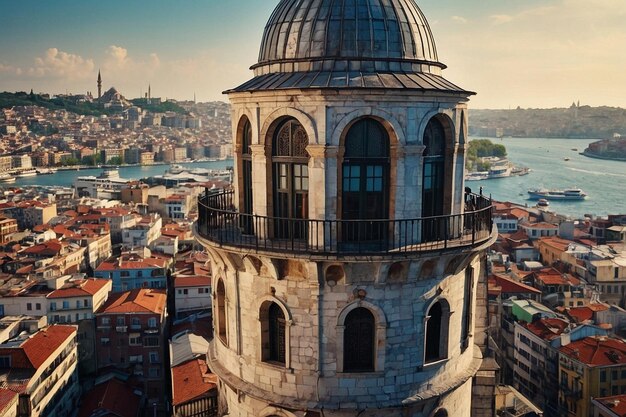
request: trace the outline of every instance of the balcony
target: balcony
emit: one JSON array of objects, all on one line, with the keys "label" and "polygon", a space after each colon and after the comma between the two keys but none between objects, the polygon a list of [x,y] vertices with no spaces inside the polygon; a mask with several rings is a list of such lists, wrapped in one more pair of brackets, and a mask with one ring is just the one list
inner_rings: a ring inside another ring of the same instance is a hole
[{"label": "balcony", "polygon": [[127,333],[128,326],[116,326],[116,331],[119,333]]},{"label": "balcony", "polygon": [[490,240],[493,229],[491,200],[482,195],[466,194],[466,211],[462,214],[398,220],[324,220],[271,217],[239,213],[233,203],[233,191],[220,191],[201,195],[198,200],[198,217],[196,232],[200,238],[219,246],[227,246],[258,251],[269,251],[296,254],[337,255],[356,255],[413,254],[434,251],[477,246]]}]

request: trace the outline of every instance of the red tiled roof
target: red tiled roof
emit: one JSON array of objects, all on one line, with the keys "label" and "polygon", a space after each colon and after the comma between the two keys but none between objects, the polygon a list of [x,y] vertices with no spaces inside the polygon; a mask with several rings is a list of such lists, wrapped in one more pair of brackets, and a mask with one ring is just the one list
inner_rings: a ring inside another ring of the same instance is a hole
[{"label": "red tiled roof", "polygon": [[565,320],[556,318],[545,318],[534,321],[533,323],[525,324],[525,327],[534,334],[544,340],[550,341],[558,337],[569,327],[569,323]]},{"label": "red tiled roof", "polygon": [[13,390],[4,388],[0,388],[0,414],[4,415],[5,409],[16,400],[16,398],[19,394]]},{"label": "red tiled roof", "polygon": [[114,378],[106,382],[96,386],[83,397],[81,406],[78,413],[78,417],[89,417],[95,414],[94,412],[98,411],[98,416],[137,417],[141,401],[141,397],[134,393],[134,388]]},{"label": "red tiled roof", "polygon": [[592,320],[595,312],[608,310],[609,307],[603,304],[591,304],[591,305],[579,307],[572,307],[567,310],[568,315],[579,323],[581,323],[588,320]]},{"label": "red tiled roof", "polygon": [[111,281],[107,279],[103,279],[89,278],[91,279],[76,281],[54,291],[47,296],[47,298],[66,298],[70,297],[93,296]]},{"label": "red tiled roof", "polygon": [[98,310],[98,314],[115,313],[151,313],[162,314],[165,308],[166,300],[166,294],[165,290],[153,289],[135,289],[135,290],[119,293],[115,293],[110,295],[106,303]]},{"label": "red tiled roof", "polygon": [[195,359],[172,368],[173,402],[175,406],[183,404],[195,399],[201,397],[217,387],[217,376],[208,373],[208,368],[204,360]]},{"label": "red tiled roof", "polygon": [[507,277],[500,276],[498,275],[494,275],[495,283],[501,288],[501,292],[506,293],[526,293],[541,294],[541,291],[533,287],[514,280]]},{"label": "red tiled roof", "polygon": [[555,236],[551,236],[547,237],[540,237],[539,240],[542,243],[564,252],[568,249],[568,247],[573,241],[565,239]]},{"label": "red tiled roof", "polygon": [[175,276],[174,286],[177,288],[182,287],[194,287],[211,286],[211,276]]},{"label": "red tiled roof", "polygon": [[164,268],[167,266],[169,259],[159,257],[156,253],[148,258],[143,258],[137,257],[130,260],[126,260],[121,257],[117,258],[113,258],[103,262],[99,265],[96,271],[111,271],[123,269],[141,269]]},{"label": "red tiled roof", "polygon": [[626,395],[618,395],[616,396],[607,397],[599,398],[595,398],[595,402],[596,401],[600,403],[611,411],[611,412],[620,417],[626,417]]},{"label": "red tiled roof", "polygon": [[572,358],[576,359],[590,367],[601,366],[609,366],[617,364],[626,364],[626,342],[620,339],[601,337],[587,337],[560,348],[560,352]]},{"label": "red tiled roof", "polygon": [[27,340],[20,346],[24,351],[30,362],[35,369],[39,368],[67,339],[75,335],[77,330],[75,326],[57,325],[53,325],[45,329],[39,331],[33,336]]}]

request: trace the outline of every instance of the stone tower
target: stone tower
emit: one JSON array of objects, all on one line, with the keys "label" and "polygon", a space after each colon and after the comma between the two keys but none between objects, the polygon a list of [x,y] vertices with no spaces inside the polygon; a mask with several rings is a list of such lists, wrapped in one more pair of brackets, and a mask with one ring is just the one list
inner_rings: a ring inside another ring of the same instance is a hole
[{"label": "stone tower", "polygon": [[102,89],[102,80],[100,70],[98,73],[97,83],[98,93],[98,99],[102,98],[101,97]]},{"label": "stone tower", "polygon": [[239,417],[470,416],[472,380],[481,364],[481,354],[474,344],[476,284],[484,269],[482,259],[487,247],[495,240],[489,199],[465,191],[463,177],[467,130],[467,100],[471,94],[443,78],[434,40],[427,22],[414,0],[281,0],[267,23],[253,79],[227,92],[232,105],[235,172],[234,190],[208,191],[198,201],[197,240],[209,251],[213,275],[213,311],[215,336],[208,353],[209,366],[219,376],[220,414]]}]

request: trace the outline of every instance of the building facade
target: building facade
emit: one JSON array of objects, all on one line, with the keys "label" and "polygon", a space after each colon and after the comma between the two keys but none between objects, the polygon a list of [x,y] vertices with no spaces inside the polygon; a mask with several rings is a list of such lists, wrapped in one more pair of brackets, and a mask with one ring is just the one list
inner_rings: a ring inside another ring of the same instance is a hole
[{"label": "building facade", "polygon": [[367,0],[351,8],[332,7],[332,0],[281,1],[266,27],[254,79],[228,92],[231,101],[235,151],[235,191],[208,192],[200,200],[197,239],[209,251],[213,276],[213,315],[216,336],[209,349],[208,366],[219,376],[219,415],[265,417],[306,415],[343,416],[470,416],[473,379],[482,363],[481,351],[475,347],[474,322],[487,313],[476,309],[476,283],[485,275],[484,253],[497,237],[491,221],[491,201],[465,191],[463,177],[469,93],[443,78],[433,39],[426,20],[413,0]]},{"label": "building facade", "polygon": [[164,290],[141,289],[125,292],[112,294],[107,301],[96,314],[96,336],[97,368],[101,369],[113,366],[126,371],[143,382],[143,393],[150,400],[149,405],[156,401],[161,404],[165,395],[164,380],[164,331],[166,323],[166,294]]}]

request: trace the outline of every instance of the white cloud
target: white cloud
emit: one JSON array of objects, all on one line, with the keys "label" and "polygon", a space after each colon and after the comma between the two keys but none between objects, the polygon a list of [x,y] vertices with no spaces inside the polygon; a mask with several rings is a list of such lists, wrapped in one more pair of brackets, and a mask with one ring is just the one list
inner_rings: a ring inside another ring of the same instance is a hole
[{"label": "white cloud", "polygon": [[456,22],[466,24],[464,23],[468,23],[468,19],[465,18],[461,16],[455,16],[457,15],[453,16],[452,15],[451,19]]},{"label": "white cloud", "polygon": [[500,24],[504,24],[510,22],[514,19],[513,16],[507,15],[491,15],[490,18],[493,24],[500,25]]},{"label": "white cloud", "polygon": [[95,66],[92,59],[86,59],[79,55],[74,54],[61,51],[57,48],[49,48],[42,57],[35,58],[35,65],[29,68],[26,73],[31,76],[38,77],[50,77],[82,79],[91,76],[94,70]]}]

